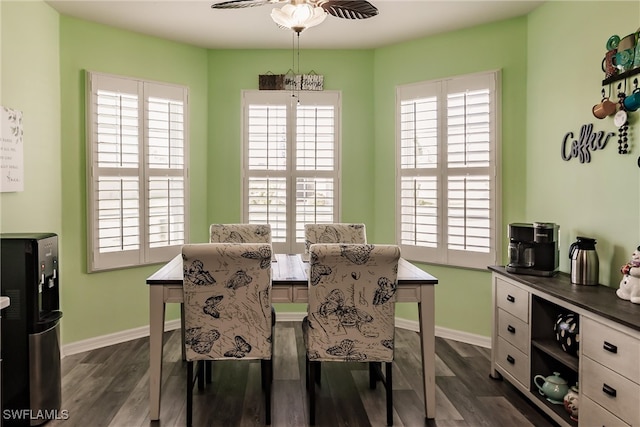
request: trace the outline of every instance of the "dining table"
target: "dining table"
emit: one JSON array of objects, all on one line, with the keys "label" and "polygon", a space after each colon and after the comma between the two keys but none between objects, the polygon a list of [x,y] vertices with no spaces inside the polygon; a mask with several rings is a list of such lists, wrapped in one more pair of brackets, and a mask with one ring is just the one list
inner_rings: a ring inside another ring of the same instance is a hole
[{"label": "dining table", "polygon": [[[421,350],[425,419],[435,419],[435,305],[434,300],[435,286],[438,282],[437,278],[401,257],[398,267],[396,302],[408,302],[417,303],[418,308],[420,345]],[[180,253],[145,280],[149,290],[150,333],[149,340],[149,357],[150,361],[149,380],[150,393],[149,398],[150,421],[160,420],[164,326],[165,328],[165,308],[167,303],[183,303],[183,263]],[[272,303],[308,303],[308,279],[309,263],[304,260],[301,254],[275,254],[272,264]]]}]

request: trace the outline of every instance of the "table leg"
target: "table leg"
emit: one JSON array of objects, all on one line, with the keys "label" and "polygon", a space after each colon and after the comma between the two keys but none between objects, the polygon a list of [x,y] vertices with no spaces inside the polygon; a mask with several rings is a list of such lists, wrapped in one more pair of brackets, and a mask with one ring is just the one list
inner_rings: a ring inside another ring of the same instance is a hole
[{"label": "table leg", "polygon": [[162,366],[162,358],[164,331],[165,303],[164,302],[164,290],[163,286],[149,286],[150,292],[150,326],[149,347],[150,369],[149,375],[150,395],[149,405],[150,411],[150,420],[154,421],[159,420],[161,396]]},{"label": "table leg", "polygon": [[435,300],[434,286],[422,286],[421,293],[421,300],[418,305],[420,330],[423,374],[424,384],[425,414],[428,419],[435,419]]}]

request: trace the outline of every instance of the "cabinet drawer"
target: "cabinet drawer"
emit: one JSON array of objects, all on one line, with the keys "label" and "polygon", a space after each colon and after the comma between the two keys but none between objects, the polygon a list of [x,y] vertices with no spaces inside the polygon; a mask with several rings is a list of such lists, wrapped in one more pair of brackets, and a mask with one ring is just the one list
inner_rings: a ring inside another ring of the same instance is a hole
[{"label": "cabinet drawer", "polygon": [[506,311],[510,313],[528,324],[529,304],[529,294],[528,292],[497,277],[496,280],[496,305]]},{"label": "cabinet drawer", "polygon": [[[627,423],[633,425],[640,425],[640,407],[638,397],[640,394],[640,386],[627,379],[587,357],[583,357],[581,361],[580,389],[582,393],[592,399],[601,406],[606,408],[615,415]],[[636,359],[635,363],[639,363]]]},{"label": "cabinet drawer", "polygon": [[496,363],[521,383],[525,388],[529,389],[529,360],[528,356],[499,336],[497,344],[497,356]]},{"label": "cabinet drawer", "polygon": [[628,378],[633,381],[640,384],[640,340],[586,317],[582,316],[581,335],[583,354]]},{"label": "cabinet drawer", "polygon": [[624,422],[614,415],[590,399],[585,396],[580,396],[579,405],[579,427],[589,427],[593,426],[612,427],[630,427],[630,425]]},{"label": "cabinet drawer", "polygon": [[524,353],[528,354],[529,331],[528,324],[509,313],[501,309],[498,309],[498,335],[517,348]]}]

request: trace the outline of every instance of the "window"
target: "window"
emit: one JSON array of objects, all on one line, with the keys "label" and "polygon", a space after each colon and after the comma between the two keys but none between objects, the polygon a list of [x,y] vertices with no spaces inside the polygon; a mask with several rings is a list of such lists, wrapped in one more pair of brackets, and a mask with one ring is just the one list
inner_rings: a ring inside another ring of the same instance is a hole
[{"label": "window", "polygon": [[397,238],[405,258],[418,261],[483,269],[497,262],[499,254],[497,172],[499,101],[499,72],[484,73],[401,86],[397,88],[396,106],[397,186]]},{"label": "window", "polygon": [[271,223],[274,251],[284,253],[301,253],[304,249],[304,223],[335,223],[339,217],[339,144],[340,96],[338,92],[297,92],[295,96],[289,91],[244,91],[243,99],[243,221],[249,223]]},{"label": "window", "polygon": [[188,112],[188,92],[186,87],[103,74],[87,72],[87,169],[88,211],[88,271],[95,271],[167,261],[178,253],[188,234],[188,138],[187,134]]}]

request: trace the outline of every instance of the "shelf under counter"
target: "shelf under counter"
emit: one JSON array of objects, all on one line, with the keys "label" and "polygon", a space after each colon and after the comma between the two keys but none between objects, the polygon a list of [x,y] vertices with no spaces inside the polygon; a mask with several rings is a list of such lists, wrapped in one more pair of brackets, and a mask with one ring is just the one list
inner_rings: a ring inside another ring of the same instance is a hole
[{"label": "shelf under counter", "polygon": [[531,341],[531,345],[546,354],[563,364],[569,368],[577,372],[579,365],[578,358],[577,356],[573,356],[563,351],[555,340],[538,340],[534,339]]},{"label": "shelf under counter", "polygon": [[541,292],[608,319],[635,330],[640,331],[640,305],[620,298],[615,293],[616,289],[601,285],[572,285],[569,274],[562,272],[550,277],[545,277],[512,273],[508,272],[504,266],[489,266],[488,269]]}]

